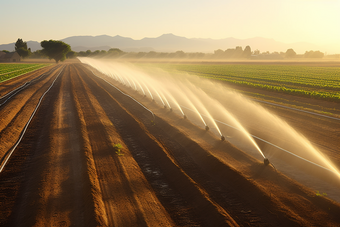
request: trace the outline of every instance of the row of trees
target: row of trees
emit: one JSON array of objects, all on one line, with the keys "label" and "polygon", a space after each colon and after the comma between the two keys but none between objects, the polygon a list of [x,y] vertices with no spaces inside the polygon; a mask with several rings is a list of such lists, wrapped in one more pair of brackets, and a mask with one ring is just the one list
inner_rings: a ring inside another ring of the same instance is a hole
[{"label": "row of trees", "polygon": [[213,54],[201,53],[202,52],[190,53],[186,53],[182,51],[178,51],[170,53],[150,51],[151,52],[130,52],[126,53],[117,48],[113,48],[108,51],[102,50],[97,50],[93,52],[90,50],[77,52],[75,56],[86,57],[90,57],[125,58],[175,58],[202,59],[206,58],[209,59],[213,58],[218,59],[224,59],[228,58],[233,59],[251,59],[273,59],[296,58],[303,58],[301,57],[310,58],[321,58],[325,55],[319,51],[308,51],[303,55],[297,55],[293,49],[289,49],[285,52],[274,52],[270,53],[269,51],[261,53],[259,50],[252,51],[249,45],[243,50],[241,46],[237,46],[236,48],[224,50],[219,49],[215,50]]},{"label": "row of trees", "polygon": [[25,42],[21,39],[20,38],[16,41],[15,46],[15,50],[22,58],[26,58],[30,57],[35,58],[44,58],[48,57],[49,59],[53,59],[58,63],[59,61],[63,61],[68,57],[72,57],[76,56],[76,53],[72,51],[70,46],[62,41],[50,40],[49,41],[45,40],[40,43],[42,48],[44,48],[42,50],[38,50],[32,53],[31,49],[27,47],[27,42]]},{"label": "row of trees", "polygon": [[[239,46],[225,50],[219,49],[215,50],[213,54],[199,53],[201,52],[193,53],[186,53],[182,51],[178,51],[171,53],[157,52],[153,51],[147,52],[129,52],[127,53],[117,48],[112,48],[107,51],[103,50],[97,50],[93,52],[91,50],[76,52],[72,51],[69,45],[61,41],[51,40],[45,40],[41,42],[41,47],[44,49],[31,52],[31,48],[27,48],[27,43],[20,39],[19,38],[15,44],[15,49],[21,57],[26,58],[28,57],[33,58],[45,58],[54,59],[56,62],[63,61],[67,58],[84,57],[95,57],[118,58],[199,58],[197,59],[210,58],[222,59],[229,58],[238,59],[242,58],[247,59],[251,58],[256,59],[273,59],[294,58],[299,57],[293,49],[289,49],[285,52],[277,52],[269,53],[268,51],[262,53],[258,50],[252,51],[250,46],[246,46],[244,50]],[[323,58],[324,54],[319,51],[308,51],[301,57],[310,58]]]}]

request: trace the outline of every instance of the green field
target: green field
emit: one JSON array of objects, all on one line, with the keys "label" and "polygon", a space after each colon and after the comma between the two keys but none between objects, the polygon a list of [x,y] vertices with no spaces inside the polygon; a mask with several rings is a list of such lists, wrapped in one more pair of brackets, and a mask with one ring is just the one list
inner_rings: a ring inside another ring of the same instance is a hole
[{"label": "green field", "polygon": [[1,63],[0,66],[0,82],[10,79],[14,77],[19,76],[38,69],[49,65],[51,64],[11,64]]},{"label": "green field", "polygon": [[214,64],[155,64],[155,66],[159,67],[171,72],[176,71],[181,71],[207,78],[226,82],[239,85],[248,86],[275,91],[316,98],[320,98],[335,101],[340,101],[340,67],[322,67],[312,66],[290,65],[279,65],[251,64],[247,65],[239,64],[232,65]]}]

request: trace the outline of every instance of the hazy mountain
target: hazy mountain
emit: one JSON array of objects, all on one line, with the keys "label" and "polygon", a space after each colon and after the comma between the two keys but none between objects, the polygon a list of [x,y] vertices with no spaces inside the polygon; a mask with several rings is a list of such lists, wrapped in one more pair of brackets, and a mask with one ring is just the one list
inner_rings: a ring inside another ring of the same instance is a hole
[{"label": "hazy mountain", "polygon": [[101,46],[105,46],[104,50],[108,50],[108,47],[121,49],[128,52],[132,51],[137,52],[142,51],[173,52],[181,50],[185,52],[212,52],[215,50],[220,49],[225,50],[229,48],[234,48],[241,45],[244,49],[248,44],[252,50],[259,49],[261,52],[270,51],[268,52],[281,51],[285,52],[287,49],[292,48],[298,53],[303,53],[308,50],[318,50],[323,51],[323,47],[308,43],[297,43],[289,44],[278,42],[273,39],[268,39],[259,37],[247,39],[237,39],[233,38],[217,39],[190,39],[170,34],[164,34],[156,38],[144,38],[140,40],[133,40],[135,39],[119,36],[109,36],[105,35],[99,36],[75,36],[61,40],[70,45],[75,51],[97,50],[103,50],[98,47]]},{"label": "hazy mountain", "polygon": [[[32,49],[31,50],[31,51],[35,51],[41,49],[42,49],[40,43],[36,41],[27,41],[27,47]],[[4,44],[0,45],[0,50],[6,50],[11,52],[15,50],[15,42],[14,43],[6,44]]]},{"label": "hazy mountain", "polygon": [[[170,34],[165,34],[155,38],[144,38],[140,40],[136,40],[127,37],[102,35],[98,36],[73,36],[61,40],[71,46],[72,50],[79,52],[89,50],[93,51],[98,50],[107,50],[111,48],[118,48],[127,52],[147,52],[151,51],[164,52],[173,52],[181,50],[185,52],[208,52],[212,53],[215,50],[220,49],[225,50],[229,48],[234,48],[241,45],[244,49],[248,44],[253,51],[257,49],[263,52],[269,51],[270,52],[278,51],[276,52],[283,52],[292,47],[297,53],[302,54],[306,51],[313,50],[327,51],[326,47],[323,47],[308,43],[295,43],[289,44],[278,42],[273,39],[270,39],[258,37],[247,39],[226,38],[224,39],[209,39],[193,38],[191,39]],[[32,41],[28,41],[28,46],[33,51],[41,48],[40,43]],[[14,43],[8,44],[0,45],[0,50],[14,51]]]}]

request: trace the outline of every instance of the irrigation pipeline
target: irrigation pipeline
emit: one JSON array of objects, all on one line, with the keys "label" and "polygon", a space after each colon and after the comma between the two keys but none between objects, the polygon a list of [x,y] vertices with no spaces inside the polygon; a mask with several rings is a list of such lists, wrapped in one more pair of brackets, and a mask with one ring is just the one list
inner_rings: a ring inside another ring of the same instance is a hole
[{"label": "irrigation pipeline", "polygon": [[[289,154],[294,156],[300,159],[318,167],[333,173],[335,173],[335,172],[329,169],[318,164],[308,160],[289,151],[276,145],[269,142],[263,139],[251,134],[248,134],[254,138],[266,143]],[[214,120],[214,121],[232,128],[237,130],[240,131],[242,131],[241,130],[237,128],[223,122],[219,121],[215,119]],[[181,107],[189,110],[195,112],[195,110],[193,110],[187,107],[183,106],[181,106]],[[202,114],[202,116],[209,117],[203,114]]]},{"label": "irrigation pipeline", "polygon": [[41,103],[44,97],[49,91],[51,89],[65,67],[65,65],[60,71],[59,73],[53,81],[51,85],[49,87],[43,94],[40,98],[31,116],[21,132],[19,138],[15,144],[8,150],[2,158],[0,162],[1,163],[0,168],[0,173],[2,172],[4,168],[14,151],[17,147],[21,141],[29,125]]},{"label": "irrigation pipeline", "polygon": [[93,74],[95,76],[103,80],[113,87],[124,95],[130,98],[140,105],[145,109],[152,114],[154,120],[155,120],[155,116],[153,112],[147,108],[142,104],[135,99],[129,95],[125,93],[109,82],[103,78],[102,78],[98,76],[91,70],[91,71]]},{"label": "irrigation pipeline", "polygon": [[0,97],[0,101],[1,100],[5,99],[6,100],[1,103],[0,102],[0,107],[2,106],[9,100],[14,96],[26,88],[30,85],[43,77],[43,76],[48,74],[58,66],[54,67],[47,72],[42,74],[39,76],[31,80],[24,83],[24,84],[13,90],[4,95],[5,96]]}]

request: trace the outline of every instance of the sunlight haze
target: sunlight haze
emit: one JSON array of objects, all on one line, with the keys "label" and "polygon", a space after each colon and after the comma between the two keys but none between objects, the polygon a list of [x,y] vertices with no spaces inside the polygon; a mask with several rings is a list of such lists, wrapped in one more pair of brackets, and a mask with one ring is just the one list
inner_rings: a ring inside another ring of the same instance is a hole
[{"label": "sunlight haze", "polygon": [[0,5],[3,18],[9,18],[0,22],[1,33],[0,44],[12,43],[21,38],[26,41],[39,41],[53,39],[61,39],[72,36],[85,35],[95,36],[104,34],[112,36],[118,35],[135,39],[141,39],[145,37],[157,37],[163,34],[170,33],[189,38],[204,38],[221,39],[231,37],[242,39],[257,37],[271,38],[277,41],[286,43],[305,42],[316,44],[325,48],[320,50],[340,53],[340,33],[339,26],[340,16],[339,12],[340,6],[340,0],[287,0],[283,1],[273,0],[213,0],[209,1],[185,0],[159,1],[153,0],[133,1],[129,0],[125,1],[98,0],[98,1],[81,0],[65,1],[67,0],[53,1],[49,0],[43,1],[34,0],[28,1],[2,1]]}]

